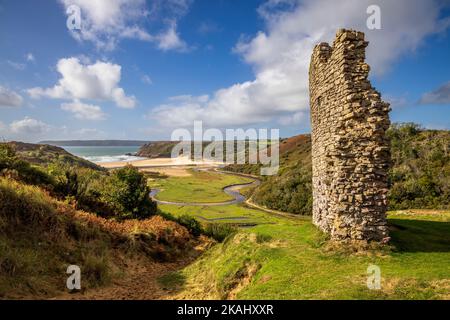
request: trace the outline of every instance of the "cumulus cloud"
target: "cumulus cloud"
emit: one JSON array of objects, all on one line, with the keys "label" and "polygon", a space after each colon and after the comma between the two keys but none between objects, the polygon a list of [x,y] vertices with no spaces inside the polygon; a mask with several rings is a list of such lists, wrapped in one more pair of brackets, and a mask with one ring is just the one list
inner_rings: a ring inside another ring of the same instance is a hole
[{"label": "cumulus cloud", "polygon": [[10,124],[10,131],[15,134],[22,135],[31,136],[40,135],[45,133],[49,131],[51,127],[47,124],[41,121],[27,117],[23,118],[25,119],[15,121]]},{"label": "cumulus cloud", "polygon": [[71,112],[77,119],[84,120],[102,120],[106,119],[106,115],[99,106],[89,104],[85,104],[78,101],[75,101],[70,103],[65,103],[61,105],[61,109],[65,111]]},{"label": "cumulus cloud", "polygon": [[19,107],[23,104],[23,100],[22,96],[15,92],[11,90],[4,87],[0,86],[0,107]]},{"label": "cumulus cloud", "polygon": [[47,97],[57,99],[82,99],[105,100],[114,101],[117,106],[124,108],[134,108],[136,101],[135,97],[126,95],[124,89],[118,86],[121,79],[121,65],[98,61],[92,64],[83,64],[79,58],[73,57],[59,60],[57,64],[57,70],[61,75],[61,77],[56,85],[50,88],[43,88],[37,87],[28,90],[29,95],[33,98]]},{"label": "cumulus cloud", "polygon": [[419,102],[421,104],[450,104],[450,82],[447,82],[447,83],[443,85],[435,90],[431,92],[425,93],[421,98]]},{"label": "cumulus cloud", "polygon": [[[64,7],[67,15],[69,16],[74,13],[67,9],[74,5],[80,8],[81,20],[81,26],[79,30],[76,29],[70,30],[71,35],[79,41],[88,41],[93,43],[98,49],[110,51],[115,49],[120,40],[125,39],[135,39],[157,43],[158,47],[164,50],[181,50],[185,44],[180,38],[176,30],[176,20],[185,14],[188,10],[191,0],[154,0],[148,3],[144,0],[60,0]],[[159,20],[164,24],[165,22],[162,18],[169,19],[169,28],[163,32],[157,31],[153,34],[149,33],[146,28],[146,22],[150,21]]]},{"label": "cumulus cloud", "polygon": [[[387,72],[400,57],[417,49],[427,36],[446,29],[450,20],[440,20],[441,4],[435,0],[356,0],[331,1],[327,0],[269,0],[259,8],[258,12],[265,21],[266,30],[258,32],[253,38],[243,37],[233,50],[242,57],[244,61],[252,66],[255,76],[253,80],[237,84],[216,91],[208,101],[186,101],[172,102],[157,107],[150,112],[150,117],[161,121],[162,125],[177,124],[192,124],[191,120],[196,119],[215,126],[225,126],[242,125],[275,120],[286,122],[286,116],[299,114],[309,111],[308,90],[308,72],[311,52],[315,44],[325,41],[330,42],[339,28],[352,28],[364,31],[370,43],[367,54],[368,60],[375,75],[381,75]],[[378,4],[381,8],[382,30],[368,30],[366,26],[368,5]]]}]

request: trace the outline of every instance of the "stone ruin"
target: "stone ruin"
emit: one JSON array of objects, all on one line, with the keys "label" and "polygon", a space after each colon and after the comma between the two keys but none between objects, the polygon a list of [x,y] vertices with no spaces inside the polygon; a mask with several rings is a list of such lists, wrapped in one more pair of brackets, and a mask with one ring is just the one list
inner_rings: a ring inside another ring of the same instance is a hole
[{"label": "stone ruin", "polygon": [[390,164],[390,153],[389,142],[385,134],[390,124],[389,115],[390,105],[382,101],[378,92],[372,87],[368,77],[370,67],[365,62],[365,49],[369,44],[364,38],[364,33],[351,30],[338,30],[332,47],[327,43],[321,43],[315,46],[311,59],[309,74],[312,135],[313,197],[313,221],[320,229],[329,234],[333,240],[346,240],[389,241],[386,218],[388,185],[388,172]]}]

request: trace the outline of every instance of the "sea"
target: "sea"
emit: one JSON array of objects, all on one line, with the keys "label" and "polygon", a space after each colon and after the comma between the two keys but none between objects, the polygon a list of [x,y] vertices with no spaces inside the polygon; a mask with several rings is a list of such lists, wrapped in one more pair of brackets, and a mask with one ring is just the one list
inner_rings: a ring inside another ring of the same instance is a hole
[{"label": "sea", "polygon": [[147,158],[138,157],[130,154],[134,154],[139,151],[139,146],[67,146],[63,146],[63,148],[70,153],[79,157],[83,158],[92,162],[102,163],[122,161],[125,162],[127,161],[142,160]]}]

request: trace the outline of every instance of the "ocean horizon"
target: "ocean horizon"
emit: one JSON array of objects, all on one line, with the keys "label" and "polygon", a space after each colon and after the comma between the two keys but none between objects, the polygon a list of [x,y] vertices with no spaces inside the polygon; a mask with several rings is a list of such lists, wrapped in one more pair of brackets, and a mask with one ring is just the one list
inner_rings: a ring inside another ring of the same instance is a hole
[{"label": "ocean horizon", "polygon": [[147,158],[135,156],[139,149],[139,146],[62,146],[63,149],[76,156],[80,157],[89,161],[99,163],[118,162],[122,162],[140,160],[146,159]]}]

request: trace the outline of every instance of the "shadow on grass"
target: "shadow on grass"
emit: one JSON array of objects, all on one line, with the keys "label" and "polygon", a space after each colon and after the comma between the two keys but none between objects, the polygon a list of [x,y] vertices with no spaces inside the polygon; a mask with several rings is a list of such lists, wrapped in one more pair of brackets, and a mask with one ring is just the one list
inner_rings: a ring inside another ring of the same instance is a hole
[{"label": "shadow on grass", "polygon": [[419,220],[397,219],[389,219],[390,234],[392,239],[391,242],[399,252],[450,252],[450,222],[427,221]]},{"label": "shadow on grass", "polygon": [[159,284],[163,289],[168,291],[171,293],[175,293],[180,291],[184,288],[186,281],[186,276],[179,271],[175,271],[164,275],[157,279]]}]

